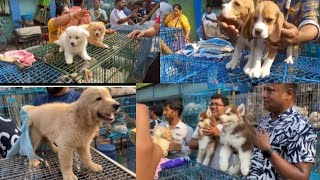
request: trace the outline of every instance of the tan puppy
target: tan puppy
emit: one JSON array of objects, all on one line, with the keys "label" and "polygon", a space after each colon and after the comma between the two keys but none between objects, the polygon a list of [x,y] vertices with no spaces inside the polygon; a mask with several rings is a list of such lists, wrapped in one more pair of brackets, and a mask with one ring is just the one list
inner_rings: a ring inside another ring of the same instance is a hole
[{"label": "tan puppy", "polygon": [[[114,114],[120,106],[119,103],[112,98],[107,88],[101,88],[95,87],[93,88],[89,88],[82,93],[80,98],[77,101],[70,104],[62,103],[52,103],[39,106],[34,106],[28,105],[23,107],[27,111],[29,115],[30,137],[34,151],[37,149],[43,139],[47,139],[51,142],[55,142],[57,146],[60,167],[64,180],[77,180],[77,178],[72,171],[73,157],[74,150],[76,151],[79,157],[86,167],[95,172],[102,172],[102,166],[93,162],[91,158],[90,149],[90,144],[100,125],[104,122],[110,122],[114,121]],[[32,164],[36,164],[35,162],[31,162]]]},{"label": "tan puppy", "polygon": [[163,157],[166,157],[168,154],[169,145],[173,138],[172,137],[172,133],[170,129],[168,128],[157,126],[154,129],[153,133],[152,138],[153,143],[158,144],[161,148],[163,151]]},{"label": "tan puppy", "polygon": [[90,24],[86,25],[81,25],[81,27],[85,28],[89,33],[88,41],[89,43],[90,44],[97,47],[105,48],[109,48],[109,46],[103,43],[104,36],[106,32],[106,29],[104,23],[100,22],[91,22]]},{"label": "tan puppy", "polygon": [[[284,23],[284,16],[277,5],[271,1],[265,1],[258,4],[252,16],[250,21],[246,24],[244,28],[244,38],[255,39],[250,41],[251,52],[253,51],[254,56],[249,59],[251,66],[250,70],[246,72],[250,77],[254,77],[258,78],[260,77],[264,78],[269,76],[271,67],[275,57],[277,53],[277,50],[273,48],[269,48],[268,55],[264,60],[262,67],[261,66],[261,62],[263,58],[263,53],[266,48],[264,42],[266,39],[270,42],[276,42],[280,39],[281,33],[281,29]],[[292,46],[287,47],[287,57],[285,61],[290,64],[293,64],[292,53]]]}]

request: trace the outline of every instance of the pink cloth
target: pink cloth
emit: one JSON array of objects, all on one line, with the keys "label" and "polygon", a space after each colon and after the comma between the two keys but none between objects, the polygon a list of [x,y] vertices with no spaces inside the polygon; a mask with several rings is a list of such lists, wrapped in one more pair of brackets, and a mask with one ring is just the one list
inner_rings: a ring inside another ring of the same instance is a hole
[{"label": "pink cloth", "polygon": [[28,52],[25,50],[16,50],[12,51],[8,51],[3,54],[7,57],[11,57],[18,58],[21,64],[26,67],[32,66],[32,63],[36,62],[36,60],[33,55],[33,54]]},{"label": "pink cloth", "polygon": [[171,159],[165,158],[161,158],[159,163],[156,169],[155,176],[154,174],[154,179],[158,179],[159,177],[158,173],[162,170],[160,166],[161,164],[165,163]]}]

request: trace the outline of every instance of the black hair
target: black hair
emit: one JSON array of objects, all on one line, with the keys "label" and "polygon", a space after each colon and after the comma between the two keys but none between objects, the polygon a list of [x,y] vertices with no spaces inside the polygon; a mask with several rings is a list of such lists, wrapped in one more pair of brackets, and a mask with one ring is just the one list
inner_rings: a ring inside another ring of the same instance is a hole
[{"label": "black hair", "polygon": [[284,89],[287,90],[291,88],[293,91],[293,96],[295,99],[297,92],[297,91],[299,87],[300,86],[296,83],[286,83],[284,84],[283,85]]},{"label": "black hair", "polygon": [[80,6],[82,4],[83,0],[74,0],[74,6]]},{"label": "black hair", "polygon": [[170,100],[168,101],[164,104],[164,107],[169,106],[169,108],[178,112],[178,116],[180,116],[183,110],[183,105],[180,103],[182,102]]},{"label": "black hair", "polygon": [[173,7],[173,9],[178,8],[181,12],[182,8],[180,4],[174,4]]},{"label": "black hair", "polygon": [[158,105],[154,105],[149,108],[149,109],[155,113],[158,117],[162,116],[163,112],[163,110],[162,106]]},{"label": "black hair", "polygon": [[62,2],[58,2],[57,4],[56,2],[56,18],[58,15],[62,15],[62,13],[65,7],[67,7],[67,5]]},{"label": "black hair", "polygon": [[207,9],[208,7],[212,8],[210,4],[207,4],[206,7]]},{"label": "black hair", "polygon": [[214,99],[221,99],[221,100],[223,104],[223,105],[228,106],[229,104],[229,100],[226,96],[219,94],[214,94],[211,96],[211,100]]}]

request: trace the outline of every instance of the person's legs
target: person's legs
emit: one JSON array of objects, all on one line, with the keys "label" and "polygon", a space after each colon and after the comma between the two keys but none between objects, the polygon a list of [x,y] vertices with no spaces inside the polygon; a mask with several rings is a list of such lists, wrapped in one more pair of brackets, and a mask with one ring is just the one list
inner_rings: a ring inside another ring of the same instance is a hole
[{"label": "person's legs", "polygon": [[202,40],[202,27],[200,26],[197,30],[197,34],[200,41]]}]

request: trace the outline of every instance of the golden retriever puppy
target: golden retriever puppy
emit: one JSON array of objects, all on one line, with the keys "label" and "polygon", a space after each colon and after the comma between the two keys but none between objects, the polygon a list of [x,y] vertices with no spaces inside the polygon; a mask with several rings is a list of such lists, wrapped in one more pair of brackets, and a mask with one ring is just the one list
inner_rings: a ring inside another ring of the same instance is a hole
[{"label": "golden retriever puppy", "polygon": [[[104,122],[110,122],[114,121],[114,114],[119,108],[119,103],[112,98],[107,88],[92,87],[85,90],[77,101],[70,104],[62,103],[52,103],[39,106],[34,106],[28,105],[23,107],[28,112],[29,117],[30,136],[34,152],[38,147],[43,139],[56,143],[60,165],[60,167],[64,180],[77,180],[77,178],[72,171],[73,157],[74,150],[76,151],[80,159],[86,167],[95,172],[102,172],[102,166],[93,162],[91,158],[90,149],[90,144],[100,126]],[[35,165],[37,160],[31,160],[31,165]]]},{"label": "golden retriever puppy", "polygon": [[90,24],[86,25],[81,25],[81,27],[86,29],[89,33],[88,41],[89,43],[90,44],[97,47],[105,48],[109,48],[109,46],[103,43],[104,36],[106,32],[106,29],[104,23],[100,22],[91,22]]}]

